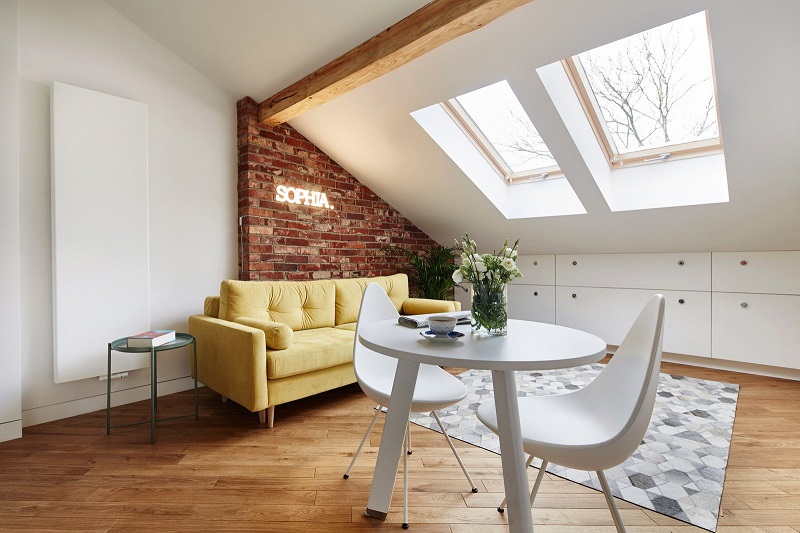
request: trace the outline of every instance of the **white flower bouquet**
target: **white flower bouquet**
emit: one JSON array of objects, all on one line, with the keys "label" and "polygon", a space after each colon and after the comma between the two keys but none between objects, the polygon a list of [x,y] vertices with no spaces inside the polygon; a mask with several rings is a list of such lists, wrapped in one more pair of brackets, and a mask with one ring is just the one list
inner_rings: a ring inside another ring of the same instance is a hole
[{"label": "white flower bouquet", "polygon": [[506,284],[523,275],[515,264],[519,239],[510,247],[507,239],[499,252],[492,254],[478,254],[476,243],[465,234],[462,242],[455,241],[455,249],[461,253],[461,266],[457,268],[453,274],[453,280],[457,283],[467,282],[472,284],[472,306],[473,328],[478,331],[483,328],[491,335],[505,335],[507,330],[506,291]]}]

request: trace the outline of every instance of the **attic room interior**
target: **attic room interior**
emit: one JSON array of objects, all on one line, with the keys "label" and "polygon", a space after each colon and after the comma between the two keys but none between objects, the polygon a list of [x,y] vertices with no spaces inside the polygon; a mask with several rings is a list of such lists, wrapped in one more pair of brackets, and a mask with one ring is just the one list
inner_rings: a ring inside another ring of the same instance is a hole
[{"label": "attic room interior", "polygon": [[[0,291],[8,297],[0,324],[0,531],[203,531],[638,532],[800,533],[800,529],[800,158],[800,109],[797,103],[800,3],[795,0],[603,0],[69,0],[0,0]],[[154,331],[153,337],[135,346],[132,335]],[[418,266],[425,259],[440,261],[436,271]]]}]

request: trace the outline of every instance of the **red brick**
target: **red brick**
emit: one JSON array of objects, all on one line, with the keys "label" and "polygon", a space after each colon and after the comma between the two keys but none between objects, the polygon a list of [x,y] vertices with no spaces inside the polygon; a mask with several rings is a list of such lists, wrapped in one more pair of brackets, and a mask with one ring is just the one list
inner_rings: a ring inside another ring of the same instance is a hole
[{"label": "red brick", "polygon": [[[236,132],[239,152],[237,183],[239,214],[243,219],[240,234],[240,279],[251,280],[348,278],[358,276],[391,275],[407,262],[402,257],[381,252],[382,247],[391,244],[418,251],[434,243],[431,239],[288,124],[266,127],[257,123],[258,104],[249,97],[237,102],[238,123]],[[310,206],[275,202],[275,188],[278,184],[324,192],[334,209],[327,210]]]}]

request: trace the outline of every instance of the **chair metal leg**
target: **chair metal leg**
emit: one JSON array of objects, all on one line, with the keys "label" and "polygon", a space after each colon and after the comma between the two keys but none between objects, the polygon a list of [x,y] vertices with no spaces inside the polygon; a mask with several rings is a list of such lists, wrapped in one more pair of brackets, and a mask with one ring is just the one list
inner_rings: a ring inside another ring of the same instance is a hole
[{"label": "chair metal leg", "polygon": [[355,454],[343,477],[344,479],[348,479],[352,468],[355,464],[356,460],[362,449],[378,418],[382,411],[382,406],[378,405],[374,416]]},{"label": "chair metal leg", "polygon": [[[532,490],[530,501],[532,507],[536,492],[542,479],[544,470],[548,462],[544,461],[540,469],[533,491]],[[507,501],[507,497],[506,499],[505,496],[503,500],[497,509],[498,512],[503,513],[505,509]],[[526,468],[530,467],[535,457],[534,455],[530,455],[525,465]]]},{"label": "chair metal leg", "polygon": [[445,437],[450,447],[462,470],[471,486],[472,492],[477,494],[478,490],[468,472],[451,440],[439,418],[435,411],[432,411],[431,413],[439,426],[442,433]]},{"label": "chair metal leg", "polygon": [[408,441],[408,445],[406,451],[406,455],[411,455],[413,452],[411,448],[410,426],[410,420],[407,424],[406,433],[406,437]]},{"label": "chair metal leg", "polygon": [[533,488],[530,497],[530,504],[532,508],[534,502],[546,470],[547,465],[549,461],[543,460],[541,465]]},{"label": "chair metal leg", "polygon": [[599,479],[607,504],[610,510],[618,533],[625,533],[625,529],[620,515],[615,503],[605,476],[603,470],[598,470],[596,473]]},{"label": "chair metal leg", "polygon": [[409,447],[410,444],[408,426],[407,427],[407,432],[406,437],[404,440],[405,453],[403,455],[403,518],[402,529],[409,529],[408,516],[408,455],[410,454]]}]

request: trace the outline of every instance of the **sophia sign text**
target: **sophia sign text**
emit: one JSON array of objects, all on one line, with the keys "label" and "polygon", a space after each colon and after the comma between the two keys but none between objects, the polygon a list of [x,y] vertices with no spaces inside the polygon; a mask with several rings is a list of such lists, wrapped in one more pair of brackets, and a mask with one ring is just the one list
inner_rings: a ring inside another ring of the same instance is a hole
[{"label": "sophia sign text", "polygon": [[329,205],[327,197],[325,193],[318,191],[312,191],[293,187],[289,187],[282,185],[278,185],[276,189],[277,191],[275,199],[280,202],[308,205],[315,207],[320,207],[329,209],[333,209],[333,205]]}]

